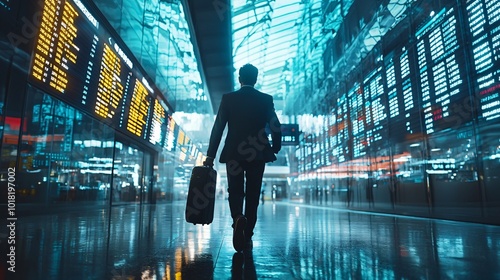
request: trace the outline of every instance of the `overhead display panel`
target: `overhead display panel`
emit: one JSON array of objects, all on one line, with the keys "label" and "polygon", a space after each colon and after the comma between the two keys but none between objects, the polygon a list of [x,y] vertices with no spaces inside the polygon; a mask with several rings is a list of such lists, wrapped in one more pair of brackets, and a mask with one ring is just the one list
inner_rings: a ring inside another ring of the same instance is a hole
[{"label": "overhead display panel", "polygon": [[425,130],[428,135],[440,130],[462,124],[471,120],[472,114],[462,115],[461,123],[457,123],[455,108],[470,101],[465,78],[466,62],[462,36],[456,31],[460,29],[458,23],[459,16],[456,7],[449,7],[440,10],[430,17],[416,31],[416,55],[419,72],[417,76],[420,89]]},{"label": "overhead display panel", "polygon": [[[281,126],[281,133],[282,137],[281,138],[281,142],[282,146],[294,146],[299,144],[299,128],[298,124],[286,124],[282,123]],[[266,130],[267,138],[268,136],[270,142],[272,142],[272,132],[269,126],[266,126]]]},{"label": "overhead display panel", "polygon": [[[489,122],[500,117],[500,0],[468,0],[466,3],[468,25],[472,39],[471,42],[471,54],[473,62],[473,71],[472,76],[475,83],[475,92],[477,97],[480,122]],[[463,108],[465,112],[469,111],[467,106]]]},{"label": "overhead display panel", "polygon": [[388,93],[389,115],[390,118],[394,118],[400,115],[399,108],[399,103],[396,84],[396,69],[395,60],[392,54],[386,58],[386,67],[385,65],[386,73],[386,82]]},{"label": "overhead display panel", "polygon": [[11,11],[12,9],[12,2],[15,0],[0,0],[0,11]]},{"label": "overhead display panel", "polygon": [[298,124],[282,124],[281,126],[282,140],[282,145],[290,145],[294,146],[299,144],[299,128]]},{"label": "overhead display panel", "polygon": [[337,136],[336,141],[337,145],[333,147],[333,156],[337,159],[339,163],[345,162],[345,161],[350,159],[350,136],[351,134],[349,126],[349,120],[347,98],[347,93],[343,93],[337,100],[336,116],[337,131],[336,129]]},{"label": "overhead display panel", "polygon": [[[378,91],[385,91],[387,100],[388,111],[385,117],[389,118],[390,136],[395,142],[402,141],[406,138],[411,138],[411,135],[422,133],[420,112],[418,106],[418,100],[416,92],[414,69],[411,58],[412,54],[406,46],[397,46],[383,57],[384,63],[383,67],[380,71],[382,75],[385,85],[384,89],[378,89]],[[384,122],[384,115],[382,112],[380,121]],[[380,110],[383,112],[384,110],[381,106]]]},{"label": "overhead display panel", "polygon": [[44,2],[38,36],[36,40],[30,72],[30,82],[74,106],[83,110],[114,126],[118,129],[132,136],[147,140],[149,136],[150,121],[153,114],[159,113],[153,110],[155,92],[142,72],[132,60],[132,56],[127,53],[124,46],[117,41],[99,20],[99,16],[95,14],[79,0],[49,0]]},{"label": "overhead display panel", "polygon": [[[338,161],[338,157],[336,153],[338,154],[338,150],[336,150],[339,145],[339,136],[337,120],[336,108],[332,108],[332,109],[327,119],[328,125],[327,135],[328,147],[327,164],[337,163]],[[302,134],[299,134],[299,145],[300,143],[301,145],[300,140]]]}]

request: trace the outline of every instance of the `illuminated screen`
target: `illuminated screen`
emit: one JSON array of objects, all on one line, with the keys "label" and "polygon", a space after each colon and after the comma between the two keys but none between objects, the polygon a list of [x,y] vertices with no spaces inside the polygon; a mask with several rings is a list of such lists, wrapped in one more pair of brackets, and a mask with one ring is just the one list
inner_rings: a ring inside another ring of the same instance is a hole
[{"label": "illuminated screen", "polygon": [[281,124],[282,141],[282,145],[298,145],[299,143],[299,128],[298,124]]},{"label": "illuminated screen", "polygon": [[350,159],[350,149],[349,145],[345,145],[342,143],[349,143],[351,133],[349,127],[348,109],[347,98],[347,94],[345,93],[338,98],[337,103],[336,117],[337,127],[337,142],[336,140],[337,145],[333,147],[333,155],[337,160],[340,163]]},{"label": "illuminated screen", "polygon": [[177,144],[182,146],[183,144],[184,146],[185,140],[185,134],[183,130],[179,129],[178,128],[177,135]]},{"label": "illuminated screen", "polygon": [[416,30],[416,56],[419,72],[417,76],[420,87],[421,97],[422,103],[421,107],[424,115],[424,128],[426,133],[430,134],[441,129],[448,128],[458,125],[471,120],[472,116],[470,113],[463,116],[462,123],[457,123],[455,108],[469,101],[470,101],[465,81],[465,71],[466,65],[463,47],[463,41],[457,31],[460,30],[458,22],[458,13],[457,9],[452,7],[443,9],[438,11]]},{"label": "illuminated screen", "polygon": [[[298,145],[299,143],[299,128],[298,124],[283,124],[282,122],[281,127],[281,144],[284,146],[288,145],[293,146]],[[266,132],[270,142],[272,142],[272,135],[271,130],[267,125],[266,128]]]},{"label": "illuminated screen", "polygon": [[147,140],[151,116],[159,112],[159,108],[151,108],[157,104],[153,102],[154,90],[129,57],[92,12],[78,0],[49,0],[44,2],[41,18],[39,33],[36,39],[30,75],[30,81],[47,91],[56,95],[70,104],[82,109],[122,130],[130,135]]},{"label": "illuminated screen", "polygon": [[[338,138],[337,121],[335,112],[334,108],[328,117],[328,138],[327,138],[329,150],[332,152],[328,154],[328,158],[327,160],[330,164],[335,162],[339,159],[334,155],[335,151],[335,150],[338,145]],[[298,138],[300,145],[301,134],[299,134]]]},{"label": "illuminated screen", "polygon": [[[475,90],[477,98],[476,102],[479,112],[479,118],[483,121],[490,121],[500,117],[500,54],[499,50],[500,42],[500,0],[469,0],[466,5],[468,24],[472,39],[472,46],[473,72],[472,76],[475,83]],[[467,113],[471,111],[470,107],[463,106],[462,111]]]},{"label": "illuminated screen", "polygon": [[359,83],[355,83],[348,93],[349,106],[350,114],[350,121],[352,126],[353,144],[353,157],[356,158],[362,156],[366,154],[366,147],[367,145],[365,133],[365,121],[366,117],[364,105],[364,93]]},{"label": "illuminated screen", "polygon": [[176,147],[177,140],[176,135],[176,130],[178,131],[177,125],[171,116],[168,116],[167,121],[167,129],[165,133],[164,140],[164,148],[168,151],[173,151]]},{"label": "illuminated screen", "polygon": [[158,100],[155,98],[153,108],[153,114],[151,124],[151,130],[149,138],[150,143],[156,145],[163,146],[164,145],[165,137],[167,133],[168,128],[167,127],[168,123],[167,114],[165,110]]}]

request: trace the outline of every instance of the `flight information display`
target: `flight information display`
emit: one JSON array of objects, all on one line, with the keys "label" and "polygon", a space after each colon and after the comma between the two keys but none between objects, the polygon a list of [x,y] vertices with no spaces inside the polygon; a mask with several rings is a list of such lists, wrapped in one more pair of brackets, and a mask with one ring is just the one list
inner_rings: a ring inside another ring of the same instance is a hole
[{"label": "flight information display", "polygon": [[129,134],[144,139],[148,139],[150,116],[158,112],[158,108],[152,108],[154,90],[126,53],[94,15],[80,0],[46,0],[41,15],[39,33],[36,39],[30,75],[30,81],[43,89],[56,95],[70,104],[87,112],[109,123]]},{"label": "flight information display", "polygon": [[366,124],[366,141],[368,146],[379,143],[379,142],[383,141],[386,136],[387,117],[386,103],[384,91],[384,86],[382,74],[383,67],[378,67],[366,76],[363,82],[363,86],[365,98]]},{"label": "flight information display", "polygon": [[386,82],[388,93],[389,117],[392,118],[399,116],[399,104],[397,91],[396,84],[396,72],[395,68],[396,68],[394,59],[393,59],[392,54],[390,57],[386,58],[387,62],[386,67]]},{"label": "flight information display", "polygon": [[353,87],[349,91],[347,96],[349,101],[350,118],[352,127],[353,143],[353,154],[354,158],[362,156],[366,154],[366,148],[367,142],[365,138],[365,120],[369,117],[365,114],[364,105],[364,92],[359,83],[355,83]]},{"label": "flight information display", "polygon": [[469,29],[472,37],[471,44],[473,63],[473,78],[475,81],[475,90],[478,101],[479,118],[483,121],[489,121],[500,117],[500,0],[467,0],[466,6]]},{"label": "flight information display", "polygon": [[294,146],[299,144],[299,128],[298,124],[281,124],[282,141],[282,145],[290,145]]},{"label": "flight information display", "polygon": [[153,112],[151,124],[151,130],[149,138],[150,143],[154,145],[163,146],[165,138],[167,131],[167,115],[166,111],[159,101],[158,99],[154,99]]},{"label": "flight information display", "polygon": [[[428,19],[429,20],[416,31],[416,42],[417,60],[419,71],[418,75],[422,102],[421,108],[424,115],[424,129],[427,134],[431,134],[438,130],[450,127],[456,124],[456,116],[452,109],[464,103],[468,96],[464,75],[466,66],[462,40],[457,33],[459,29],[458,22],[458,15],[457,8],[451,8],[444,8]],[[465,116],[464,121],[468,121],[472,116]]]},{"label": "flight information display", "polygon": [[350,147],[349,143],[351,134],[349,128],[349,120],[347,98],[347,94],[345,93],[338,98],[337,103],[336,113],[337,129],[337,136],[338,134],[337,142],[337,146],[333,147],[333,156],[337,158],[339,163],[344,162],[350,159]]},{"label": "flight information display", "polygon": [[167,129],[165,133],[164,140],[164,148],[168,151],[173,151],[176,147],[177,140],[176,137],[176,132],[178,132],[178,130],[177,126],[175,122],[171,116],[167,116]]}]

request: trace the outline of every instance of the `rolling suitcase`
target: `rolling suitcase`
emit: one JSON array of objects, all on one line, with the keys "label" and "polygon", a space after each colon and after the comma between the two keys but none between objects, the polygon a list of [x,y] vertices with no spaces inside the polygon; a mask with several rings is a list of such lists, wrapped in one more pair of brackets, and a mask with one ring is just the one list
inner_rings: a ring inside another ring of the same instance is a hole
[{"label": "rolling suitcase", "polygon": [[204,166],[197,166],[193,168],[190,180],[186,206],[185,217],[187,222],[195,224],[210,224],[213,220],[215,200],[216,180],[217,173],[212,167]]}]

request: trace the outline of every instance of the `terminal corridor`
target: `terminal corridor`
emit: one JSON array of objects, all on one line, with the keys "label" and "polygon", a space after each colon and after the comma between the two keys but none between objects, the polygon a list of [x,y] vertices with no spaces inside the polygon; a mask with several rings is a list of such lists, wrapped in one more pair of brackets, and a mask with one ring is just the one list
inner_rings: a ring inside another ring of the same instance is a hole
[{"label": "terminal corridor", "polygon": [[213,224],[204,226],[188,224],[184,219],[184,203],[169,203],[139,207],[129,206],[112,207],[110,211],[69,212],[51,215],[24,217],[19,219],[18,270],[15,275],[22,279],[261,279],[500,279],[500,228],[495,226],[343,210],[285,202],[265,201],[259,210],[259,220],[257,224],[253,250],[236,254],[231,244],[232,232],[227,201],[217,200]]},{"label": "terminal corridor", "polygon": [[[0,280],[237,279],[321,280],[422,279],[500,279],[500,0],[0,0],[0,237]],[[201,205],[212,205],[211,197],[216,197],[213,223],[203,226],[186,223],[185,213],[188,194],[203,194]],[[199,166],[209,167],[210,185],[192,173]],[[236,163],[252,175],[245,177],[248,188],[243,191],[243,176]],[[252,238],[256,205],[260,202],[255,234]],[[239,202],[250,197],[243,212]],[[232,230],[230,199],[236,231]],[[235,252],[252,243],[254,249]],[[199,181],[197,192],[189,188]]]}]

